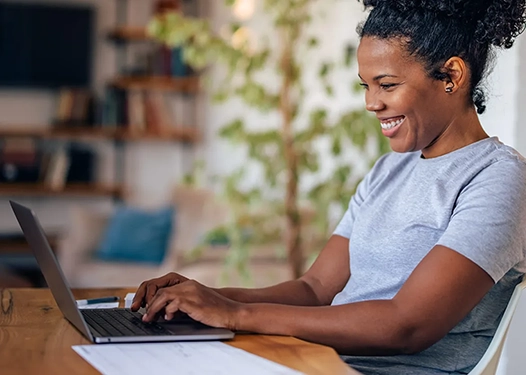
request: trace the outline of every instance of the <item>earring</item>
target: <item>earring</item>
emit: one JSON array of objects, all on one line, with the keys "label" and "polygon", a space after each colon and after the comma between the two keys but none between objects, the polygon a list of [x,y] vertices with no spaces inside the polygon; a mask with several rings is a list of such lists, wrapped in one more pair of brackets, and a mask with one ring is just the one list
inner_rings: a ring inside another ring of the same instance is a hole
[{"label": "earring", "polygon": [[448,93],[452,93],[453,91],[453,86],[449,86],[445,88],[445,92]]}]

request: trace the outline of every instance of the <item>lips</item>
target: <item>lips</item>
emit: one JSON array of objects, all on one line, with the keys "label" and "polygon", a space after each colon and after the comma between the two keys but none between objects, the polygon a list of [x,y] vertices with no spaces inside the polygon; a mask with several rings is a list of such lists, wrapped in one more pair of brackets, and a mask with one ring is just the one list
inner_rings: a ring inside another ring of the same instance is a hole
[{"label": "lips", "polygon": [[382,119],[380,121],[383,135],[389,138],[390,138],[394,137],[404,122],[406,118],[405,116],[400,116],[398,117],[394,117]]},{"label": "lips", "polygon": [[404,121],[405,117],[406,116],[398,116],[400,117],[396,117],[385,119],[380,121],[382,129],[387,130],[391,129],[399,125]]}]

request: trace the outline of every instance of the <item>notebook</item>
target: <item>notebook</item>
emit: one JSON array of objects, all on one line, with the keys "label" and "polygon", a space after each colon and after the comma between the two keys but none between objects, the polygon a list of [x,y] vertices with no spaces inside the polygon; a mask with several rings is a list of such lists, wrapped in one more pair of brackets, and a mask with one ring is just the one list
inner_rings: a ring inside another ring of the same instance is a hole
[{"label": "notebook", "polygon": [[142,323],[142,315],[138,312],[133,312],[129,309],[79,309],[58,262],[49,244],[42,228],[36,216],[32,210],[15,202],[10,201],[11,206],[27,241],[39,265],[47,283],[59,308],[67,320],[74,326],[88,339],[94,343],[117,343],[178,341],[219,340],[230,339],[234,337],[234,332],[225,329],[210,327],[193,320],[188,316],[162,323]]}]

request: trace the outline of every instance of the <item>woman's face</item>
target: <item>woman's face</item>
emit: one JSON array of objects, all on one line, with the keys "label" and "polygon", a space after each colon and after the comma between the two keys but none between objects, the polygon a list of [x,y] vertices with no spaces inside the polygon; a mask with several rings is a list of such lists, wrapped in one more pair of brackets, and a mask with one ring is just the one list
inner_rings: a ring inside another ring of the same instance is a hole
[{"label": "woman's face", "polygon": [[452,107],[448,109],[447,94],[444,89],[444,82],[430,78],[421,63],[407,55],[402,45],[398,39],[383,39],[366,36],[362,38],[357,54],[359,69],[359,76],[366,91],[365,96],[367,110],[375,113],[381,124],[383,134],[389,138],[391,147],[395,152],[405,152],[421,150],[427,158],[425,150],[439,142],[442,150],[453,135],[446,131],[454,116]]}]

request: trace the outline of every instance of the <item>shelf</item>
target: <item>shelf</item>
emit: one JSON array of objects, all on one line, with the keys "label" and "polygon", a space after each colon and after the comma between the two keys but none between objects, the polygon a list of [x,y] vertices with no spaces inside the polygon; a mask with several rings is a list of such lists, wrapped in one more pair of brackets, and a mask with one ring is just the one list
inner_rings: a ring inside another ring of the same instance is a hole
[{"label": "shelf", "polygon": [[134,133],[127,130],[127,126],[107,126],[106,128],[98,127],[47,127],[23,126],[15,127],[10,125],[8,126],[0,127],[0,138],[15,137],[31,137],[47,139],[80,140],[111,140],[134,141],[167,141],[196,142],[201,138],[199,133],[195,128],[179,127],[175,127],[161,134],[145,133]]},{"label": "shelf", "polygon": [[149,41],[153,41],[153,38],[147,35],[146,28],[141,26],[121,26],[111,31],[108,35],[109,38],[116,41],[128,41],[132,42]]},{"label": "shelf", "polygon": [[117,88],[124,89],[153,90],[166,91],[172,91],[190,93],[197,93],[199,89],[199,78],[196,76],[181,77],[159,76],[127,76],[115,78],[111,83],[112,86]]},{"label": "shelf", "polygon": [[123,190],[121,187],[109,186],[86,183],[74,183],[66,185],[63,189],[58,190],[54,190],[40,183],[0,183],[0,195],[5,196],[36,196],[40,197],[53,196],[87,197],[99,197],[103,196],[112,197],[119,197],[123,195]]},{"label": "shelf", "polygon": [[82,127],[74,128],[66,128],[46,126],[29,126],[21,125],[17,126],[9,125],[2,125],[0,128],[0,138],[15,137],[32,137],[52,139],[78,139],[82,138],[91,139],[102,139],[113,138],[115,132],[111,129],[93,128],[89,127],[81,128]]},{"label": "shelf", "polygon": [[147,133],[136,133],[125,131],[116,132],[115,137],[116,139],[124,141],[178,141],[192,143],[196,142],[200,140],[200,136],[199,132],[195,129],[191,128],[182,128],[175,128],[161,134]]},{"label": "shelf", "polygon": [[[4,238],[0,237],[0,254],[5,255],[33,254],[28,244],[24,237],[22,235],[18,236],[14,236],[13,238]],[[55,252],[57,248],[59,236],[56,234],[50,234],[52,235],[47,235],[47,239],[53,251]]]}]

